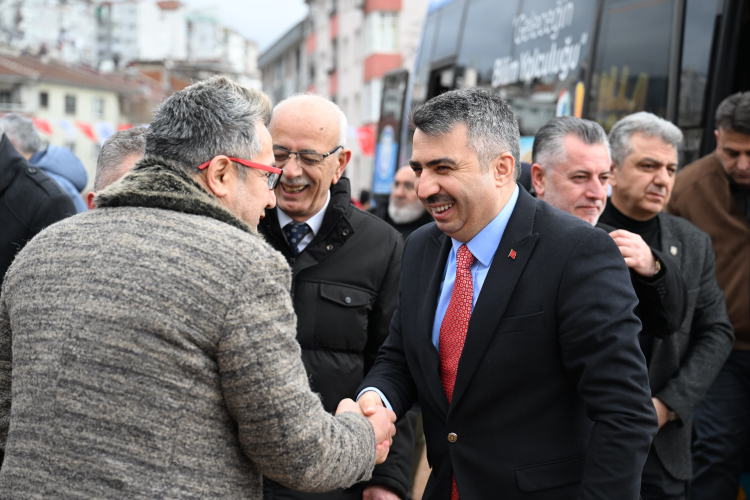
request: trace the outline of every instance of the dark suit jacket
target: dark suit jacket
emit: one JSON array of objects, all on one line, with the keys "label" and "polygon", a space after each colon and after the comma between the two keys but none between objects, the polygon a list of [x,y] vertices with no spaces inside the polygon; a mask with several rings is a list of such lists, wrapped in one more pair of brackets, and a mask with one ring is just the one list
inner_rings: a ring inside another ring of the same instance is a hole
[{"label": "dark suit jacket", "polygon": [[[678,266],[666,255],[664,246],[661,251],[651,248],[652,252],[662,264],[662,271],[657,279],[646,279],[633,270],[629,270],[632,285],[639,300],[639,304],[635,311],[642,324],[642,332],[654,337],[663,338],[670,336],[678,330],[685,320],[687,308],[687,289]],[[595,226],[609,233],[619,228],[600,222]]]},{"label": "dark suit jacket", "polygon": [[667,423],[654,438],[653,446],[664,467],[677,479],[688,480],[692,479],[691,454],[690,448],[693,410],[706,393],[732,349],[734,339],[733,330],[728,318],[723,294],[718,285],[715,274],[715,258],[710,237],[691,223],[682,218],[665,214],[659,214],[662,237],[662,253],[673,267],[681,271],[687,290],[687,315],[679,330],[672,336],[662,339],[655,339],[649,364],[649,378],[653,394],[677,414],[679,421]]},{"label": "dark suit jacket", "polygon": [[[640,476],[657,423],[648,383],[645,361],[636,338],[641,326],[633,311],[637,303],[622,256],[612,239],[603,231],[530,196],[522,189],[473,311],[459,366],[452,402],[449,406],[439,376],[439,356],[430,339],[440,285],[452,241],[432,223],[417,230],[405,244],[399,302],[388,337],[361,388],[372,386],[381,389],[400,417],[418,399],[422,407],[428,459],[433,469],[423,498],[430,500],[449,500],[451,476],[455,476],[461,500],[484,500],[488,498],[550,500],[582,499],[635,500],[639,498]],[[455,442],[448,441],[449,432],[457,435]],[[516,252],[515,260],[508,257],[511,250]]]}]

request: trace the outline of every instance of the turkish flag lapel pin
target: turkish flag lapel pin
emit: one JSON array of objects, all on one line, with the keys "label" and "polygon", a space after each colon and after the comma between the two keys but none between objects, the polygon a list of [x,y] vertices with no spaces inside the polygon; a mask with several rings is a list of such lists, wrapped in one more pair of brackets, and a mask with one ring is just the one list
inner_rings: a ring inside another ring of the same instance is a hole
[{"label": "turkish flag lapel pin", "polygon": [[516,254],[515,250],[511,249],[511,250],[508,256],[509,257],[514,260],[516,258]]}]

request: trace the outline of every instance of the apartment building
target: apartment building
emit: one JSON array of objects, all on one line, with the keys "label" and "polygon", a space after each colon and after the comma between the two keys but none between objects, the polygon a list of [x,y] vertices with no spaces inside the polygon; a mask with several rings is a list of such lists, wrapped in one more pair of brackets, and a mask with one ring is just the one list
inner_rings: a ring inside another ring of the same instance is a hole
[{"label": "apartment building", "polygon": [[380,115],[384,74],[400,68],[412,70],[423,21],[429,0],[306,0],[309,7],[308,16],[264,52],[259,59],[264,89],[276,102],[296,92],[310,92],[326,96],[338,104],[347,117],[350,127],[348,145],[354,154],[346,172],[352,183],[352,192],[355,197],[364,189],[369,190],[372,183],[374,156],[371,148]]}]

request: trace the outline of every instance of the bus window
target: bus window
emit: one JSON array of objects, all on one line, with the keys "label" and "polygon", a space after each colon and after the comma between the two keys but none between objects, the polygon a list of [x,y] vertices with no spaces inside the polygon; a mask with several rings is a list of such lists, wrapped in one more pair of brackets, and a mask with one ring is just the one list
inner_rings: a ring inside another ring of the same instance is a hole
[{"label": "bus window", "polygon": [[717,27],[720,20],[719,15],[723,0],[688,0],[686,8],[684,31],[680,82],[678,126],[683,127],[704,127],[704,109],[712,47]]},{"label": "bus window", "polygon": [[513,40],[510,23],[498,21],[502,14],[507,17],[515,16],[518,11],[519,0],[471,0],[469,5],[459,53],[457,61],[457,65],[462,73],[459,82],[459,87],[491,87],[493,70],[496,59],[501,56],[511,55],[513,48]]},{"label": "bus window", "polygon": [[465,0],[454,0],[453,2],[443,7],[439,27],[437,31],[439,34],[435,43],[434,55],[432,59],[436,61],[450,57],[455,55],[457,48],[465,3]]},{"label": "bus window", "polygon": [[415,73],[413,88],[412,100],[415,104],[426,100],[429,75],[437,23],[441,11],[435,11],[428,14],[423,30]]},{"label": "bus window", "polygon": [[589,115],[603,126],[608,131],[617,120],[629,114],[640,111],[648,111],[662,117],[666,117],[671,31],[674,0],[605,0],[604,4],[590,92]]},{"label": "bus window", "polygon": [[457,63],[456,86],[461,87],[481,86],[495,89],[501,97],[510,103],[517,117],[522,136],[532,136],[550,119],[557,115],[582,115],[586,63],[589,57],[597,4],[595,0],[470,0]]}]

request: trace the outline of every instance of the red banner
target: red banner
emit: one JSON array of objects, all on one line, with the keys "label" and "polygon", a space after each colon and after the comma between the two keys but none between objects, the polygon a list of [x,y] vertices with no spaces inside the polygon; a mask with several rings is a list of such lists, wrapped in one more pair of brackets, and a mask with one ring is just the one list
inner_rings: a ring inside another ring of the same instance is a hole
[{"label": "red banner", "polygon": [[90,140],[93,142],[98,142],[98,141],[91,124],[87,122],[78,121],[75,124],[78,129]]},{"label": "red banner", "polygon": [[372,127],[368,126],[362,126],[357,128],[357,136],[360,149],[361,153],[366,156],[373,156],[375,153],[375,135]]},{"label": "red banner", "polygon": [[33,118],[34,125],[38,130],[47,135],[52,136],[53,132],[50,124],[47,120],[40,118]]},{"label": "red banner", "polygon": [[118,131],[122,131],[127,130],[131,128],[133,128],[134,125],[129,123],[123,123],[118,125]]}]

